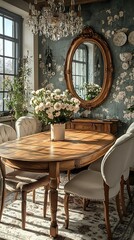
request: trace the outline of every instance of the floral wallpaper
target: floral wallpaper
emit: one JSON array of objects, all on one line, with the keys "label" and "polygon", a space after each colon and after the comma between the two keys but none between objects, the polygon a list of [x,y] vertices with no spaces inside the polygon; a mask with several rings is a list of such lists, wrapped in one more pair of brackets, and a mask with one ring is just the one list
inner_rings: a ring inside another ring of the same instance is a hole
[{"label": "floral wallpaper", "polygon": [[[82,14],[84,21],[84,25],[88,25],[92,27],[97,33],[104,37],[108,44],[111,51],[114,71],[113,74],[113,81],[112,85],[111,90],[106,100],[98,107],[90,111],[90,109],[85,111],[85,116],[90,118],[113,119],[118,119],[122,122],[121,129],[122,132],[126,131],[127,127],[134,121],[134,112],[130,112],[127,110],[134,102],[134,27],[133,2],[133,0],[126,0],[128,1],[118,0],[112,1],[108,0],[110,1],[99,3],[95,3],[82,5]],[[43,86],[44,83],[53,84],[55,88],[61,88],[62,90],[66,89],[66,82],[64,78],[64,65],[67,52],[70,45],[74,37],[67,37],[55,42],[47,40],[46,44],[42,44],[40,38],[39,43],[39,51],[43,53],[44,51],[44,62],[45,60],[45,52],[47,44],[52,49],[53,55],[56,65],[56,74],[50,79],[43,75],[40,70],[39,76],[40,82],[40,86]],[[78,116],[80,116],[83,110],[82,108]]]}]

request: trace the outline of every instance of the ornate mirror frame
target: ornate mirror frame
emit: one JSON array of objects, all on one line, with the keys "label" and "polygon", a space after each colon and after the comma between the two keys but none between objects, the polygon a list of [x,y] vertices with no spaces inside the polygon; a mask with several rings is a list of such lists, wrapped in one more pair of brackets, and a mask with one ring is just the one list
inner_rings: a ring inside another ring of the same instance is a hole
[{"label": "ornate mirror frame", "polygon": [[[65,73],[65,78],[68,90],[70,91],[73,96],[79,99],[81,103],[81,107],[86,108],[93,108],[98,106],[105,100],[109,93],[110,88],[112,83],[112,76],[113,68],[111,54],[108,45],[106,41],[102,39],[102,37],[94,31],[91,27],[87,26],[83,29],[83,30],[81,34],[80,34],[73,40],[69,49],[67,53],[65,64],[64,75]],[[72,72],[72,63],[74,54],[76,50],[80,44],[85,43],[83,42],[88,42],[95,43],[99,48],[102,54],[104,65],[104,77],[103,82],[102,89],[98,96],[91,100],[85,100],[79,97],[79,96],[76,92],[73,85]]]}]

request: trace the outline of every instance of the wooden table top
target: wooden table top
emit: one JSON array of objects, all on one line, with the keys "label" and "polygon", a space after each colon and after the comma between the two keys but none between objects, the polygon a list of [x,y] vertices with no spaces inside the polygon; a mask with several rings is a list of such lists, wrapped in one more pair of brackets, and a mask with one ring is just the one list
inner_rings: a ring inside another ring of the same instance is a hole
[{"label": "wooden table top", "polygon": [[20,139],[7,142],[0,145],[0,156],[9,160],[15,160],[23,162],[32,163],[39,163],[60,162],[68,161],[74,159],[80,160],[82,158],[87,158],[89,162],[89,156],[97,158],[97,152],[100,156],[108,150],[115,140],[114,136],[110,134],[88,131],[70,130],[66,130],[65,135],[65,141],[50,141],[50,131],[43,132],[36,134],[27,136]]}]

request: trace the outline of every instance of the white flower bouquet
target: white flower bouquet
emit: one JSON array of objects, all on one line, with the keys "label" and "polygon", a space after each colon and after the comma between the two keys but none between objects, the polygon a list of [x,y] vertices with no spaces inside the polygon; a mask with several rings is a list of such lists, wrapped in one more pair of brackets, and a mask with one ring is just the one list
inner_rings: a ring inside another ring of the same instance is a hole
[{"label": "white flower bouquet", "polygon": [[36,91],[32,91],[32,94],[33,96],[30,101],[30,105],[34,108],[34,115],[41,121],[46,124],[63,123],[67,122],[68,121],[72,118],[74,113],[76,113],[79,109],[80,101],[77,99],[71,96],[68,90],[66,90],[62,92],[61,91],[60,89],[56,89],[52,91],[43,88]]},{"label": "white flower bouquet", "polygon": [[86,94],[87,98],[86,96],[87,100],[89,100],[94,99],[97,95],[98,97],[98,95],[101,91],[102,88],[97,84],[86,84],[85,86],[86,90]]}]

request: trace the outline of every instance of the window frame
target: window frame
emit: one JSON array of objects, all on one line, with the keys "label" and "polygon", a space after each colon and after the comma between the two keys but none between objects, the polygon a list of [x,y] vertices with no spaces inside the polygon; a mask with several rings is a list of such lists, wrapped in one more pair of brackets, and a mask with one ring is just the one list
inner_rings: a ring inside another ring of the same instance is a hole
[{"label": "window frame", "polygon": [[[3,33],[0,33],[0,39],[2,39],[3,43],[3,51],[2,55],[0,52],[0,57],[4,58],[3,59],[2,61],[3,63],[3,67],[1,72],[0,70],[0,78],[2,75],[3,80],[5,77],[10,77],[14,78],[17,75],[19,66],[19,61],[22,57],[22,50],[23,52],[22,45],[23,41],[22,40],[23,22],[23,20],[22,16],[19,15],[1,7],[0,8],[0,17],[3,17],[2,24]],[[1,80],[1,84],[0,93],[2,102],[0,112],[0,116],[9,115],[9,111],[6,109],[6,105],[4,99],[4,98],[8,92],[9,91],[4,90],[3,85]],[[5,30],[6,26],[5,27],[4,19],[8,19],[12,21],[13,23],[14,28],[14,32],[13,36],[9,36],[5,34]],[[14,44],[14,48],[12,54],[12,56],[7,56],[5,53],[5,43],[6,39],[7,41],[11,41],[12,44]],[[14,61],[13,73],[7,73],[5,68],[6,64],[5,62],[5,58],[10,59],[13,61]],[[18,44],[18,48],[17,46]],[[3,101],[2,99],[3,97]]]},{"label": "window frame", "polygon": [[[72,63],[72,76],[74,83],[74,85],[77,92],[77,87],[76,82],[79,82],[78,87],[78,89],[80,92],[79,87],[82,87],[81,78],[82,76],[83,78],[83,74],[84,73],[80,74],[75,73],[77,72],[77,69],[79,69],[81,65],[85,66],[85,83],[89,82],[88,81],[88,60],[89,56],[88,58],[89,54],[88,47],[84,44],[80,44],[78,48],[76,50],[75,55],[77,51],[80,52],[78,51],[83,51],[83,56],[85,51],[85,60],[81,59],[75,59],[75,57],[73,58]],[[81,88],[81,97],[83,97],[83,91]],[[80,82],[79,80],[78,78],[80,78]],[[74,70],[74,74],[73,72]],[[83,83],[83,80],[82,81]]]}]

